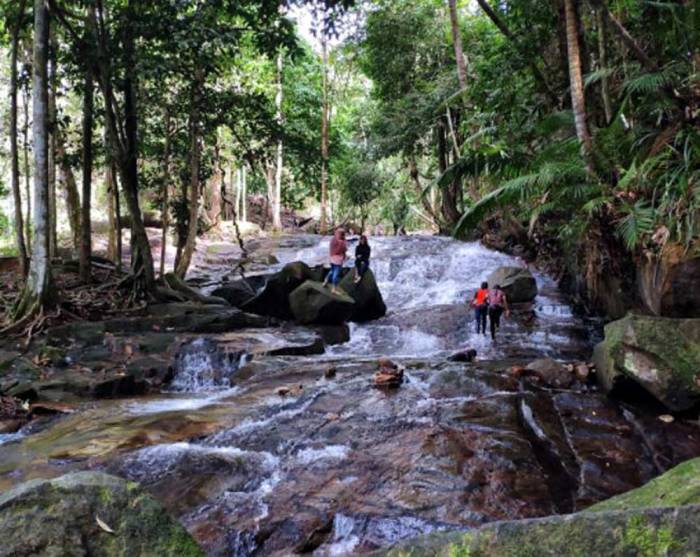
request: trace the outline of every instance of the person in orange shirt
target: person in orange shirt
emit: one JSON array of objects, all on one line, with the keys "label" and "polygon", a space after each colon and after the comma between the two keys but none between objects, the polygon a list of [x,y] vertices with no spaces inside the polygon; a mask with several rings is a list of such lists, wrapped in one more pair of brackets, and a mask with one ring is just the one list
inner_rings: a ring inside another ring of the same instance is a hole
[{"label": "person in orange shirt", "polygon": [[481,288],[477,290],[470,304],[474,308],[477,328],[477,334],[486,334],[486,330],[488,310],[488,301],[489,297],[488,282],[482,282]]}]

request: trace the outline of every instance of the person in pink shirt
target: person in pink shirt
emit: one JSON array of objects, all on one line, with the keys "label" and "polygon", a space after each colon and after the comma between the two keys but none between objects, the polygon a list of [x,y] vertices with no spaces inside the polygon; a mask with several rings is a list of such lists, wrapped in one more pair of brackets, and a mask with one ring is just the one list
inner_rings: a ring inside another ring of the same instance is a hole
[{"label": "person in pink shirt", "polygon": [[324,281],[324,287],[330,281],[332,285],[332,293],[337,293],[337,286],[340,281],[342,268],[346,258],[347,250],[347,244],[345,238],[345,231],[341,228],[337,228],[330,243],[330,258],[331,268]]}]

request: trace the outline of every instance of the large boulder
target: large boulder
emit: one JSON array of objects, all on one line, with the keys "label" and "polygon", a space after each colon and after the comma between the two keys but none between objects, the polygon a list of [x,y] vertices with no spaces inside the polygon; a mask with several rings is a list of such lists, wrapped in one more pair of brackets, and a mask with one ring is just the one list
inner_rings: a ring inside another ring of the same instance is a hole
[{"label": "large boulder", "polygon": [[364,274],[360,282],[356,283],[354,279],[355,272],[348,272],[341,281],[339,286],[344,291],[355,301],[354,310],[350,318],[351,321],[360,322],[368,321],[378,319],[382,317],[386,314],[386,306],[371,269],[368,269]]},{"label": "large boulder", "polygon": [[700,545],[700,531],[697,527],[697,522],[700,518],[700,504],[676,508],[647,509],[626,511],[586,512],[569,515],[555,515],[544,518],[491,523],[474,530],[430,535],[375,554],[396,557],[447,557],[458,556],[481,557],[537,556],[568,557],[591,556],[695,556]]},{"label": "large boulder", "polygon": [[165,511],[161,505],[142,490],[138,485],[107,474],[92,472],[80,472],[49,480],[32,480],[0,495],[0,522],[1,554],[16,557],[41,555],[48,556],[73,555],[143,557],[175,556],[180,557],[205,555],[185,529]]},{"label": "large boulder", "polygon": [[700,319],[677,319],[629,314],[624,318],[605,325],[605,339],[594,349],[594,358],[600,383],[607,392],[613,391],[617,386],[623,387],[626,381],[632,381],[640,386],[673,411],[687,410],[700,401]]},{"label": "large boulder", "polygon": [[292,292],[308,280],[322,281],[322,269],[312,269],[302,262],[298,261],[288,264],[280,271],[269,278],[260,292],[253,298],[241,306],[247,312],[290,320],[294,318],[290,305],[289,297]]},{"label": "large boulder", "polygon": [[492,287],[497,284],[503,289],[510,303],[517,303],[530,302],[536,297],[538,290],[535,278],[528,269],[519,267],[508,267],[504,266],[498,268],[488,276],[487,281],[490,287]]},{"label": "large boulder", "polygon": [[643,260],[638,267],[637,280],[639,295],[647,309],[654,315],[672,317],[700,317],[700,289],[698,285],[698,278],[700,274],[700,242],[697,242],[688,249],[683,244],[667,243],[658,255],[654,254],[650,255]]},{"label": "large boulder", "polygon": [[329,287],[324,287],[320,282],[312,281],[307,281],[293,291],[289,297],[289,302],[294,318],[302,324],[341,324],[349,320],[353,314],[355,307],[355,301],[340,288],[334,295]]},{"label": "large boulder", "polygon": [[643,486],[595,505],[583,512],[567,515],[557,515],[539,519],[508,521],[492,523],[467,532],[439,533],[412,540],[378,554],[403,557],[468,555],[472,557],[523,555],[554,555],[563,557],[585,555],[679,555],[696,555],[700,544],[700,532],[694,523],[700,518],[700,459],[695,459],[681,464]]},{"label": "large boulder", "polygon": [[240,307],[255,297],[259,290],[263,288],[268,280],[274,275],[271,274],[248,275],[245,279],[240,279],[229,282],[218,288],[212,291],[212,296],[214,296],[222,298],[235,307]]}]

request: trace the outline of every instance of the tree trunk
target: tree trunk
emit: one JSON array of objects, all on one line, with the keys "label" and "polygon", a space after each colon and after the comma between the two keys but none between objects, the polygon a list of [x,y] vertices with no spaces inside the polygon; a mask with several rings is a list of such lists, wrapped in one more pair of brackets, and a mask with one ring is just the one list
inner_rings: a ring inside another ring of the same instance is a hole
[{"label": "tree trunk", "polygon": [[169,200],[170,178],[170,161],[171,139],[171,134],[170,111],[166,107],[165,116],[165,134],[164,157],[164,166],[163,170],[164,176],[163,182],[161,218],[162,222],[162,230],[160,264],[159,274],[162,279],[165,274],[165,262],[167,250],[167,235],[169,223]]},{"label": "tree trunk", "polygon": [[[79,262],[79,270],[80,278],[83,283],[89,283],[91,278],[91,256],[92,252],[91,235],[91,202],[93,155],[93,111],[94,107],[93,92],[93,79],[90,64],[86,64],[85,73],[83,99],[82,134],[82,195],[81,218],[81,236]],[[85,32],[88,36],[88,45],[90,33],[89,29]],[[92,21],[95,17],[88,17],[88,22]],[[89,11],[95,10],[91,5]]]},{"label": "tree trunk", "polygon": [[57,115],[56,94],[58,86],[57,69],[57,57],[58,43],[55,32],[50,31],[50,37],[49,42],[50,46],[49,59],[50,68],[49,73],[49,126],[50,135],[49,138],[49,149],[48,160],[49,168],[48,172],[49,188],[49,207],[50,221],[51,225],[50,230],[49,249],[51,258],[55,257],[57,250],[57,215],[56,182],[56,147]]},{"label": "tree trunk", "polygon": [[33,186],[35,198],[33,218],[34,230],[34,241],[29,271],[25,286],[14,311],[14,320],[20,320],[29,317],[51,302],[53,295],[49,250],[49,233],[50,229],[48,199],[48,63],[49,15],[46,0],[35,0],[34,5],[33,89],[33,129],[34,179]]},{"label": "tree trunk", "polygon": [[[420,181],[420,177],[416,161],[415,156],[411,156],[408,162],[408,166],[409,174],[414,183],[417,194],[426,212],[430,215],[433,224],[436,224],[439,220],[435,211],[434,204],[432,204],[430,199],[426,196]],[[431,197],[434,190],[431,186]]]},{"label": "tree trunk", "polygon": [[248,218],[248,209],[247,186],[247,169],[244,164],[241,169],[241,211],[240,213],[242,222],[247,222]]},{"label": "tree trunk", "polygon": [[461,35],[459,24],[459,20],[457,11],[456,0],[448,0],[452,38],[457,68],[457,71],[460,89],[464,90],[467,86],[467,74],[464,54],[462,46]]},{"label": "tree trunk", "polygon": [[18,118],[18,104],[17,100],[18,86],[18,77],[17,66],[19,42],[19,33],[24,15],[26,0],[20,0],[17,21],[12,31],[10,65],[10,119],[9,124],[11,171],[11,184],[13,196],[14,207],[16,244],[18,255],[20,272],[23,277],[27,277],[28,267],[27,248],[25,243],[24,230],[24,224],[20,184],[17,122]]},{"label": "tree trunk", "polygon": [[[599,63],[599,69],[603,70],[607,70],[607,52],[606,35],[605,22],[603,16],[602,11],[599,7],[596,11],[596,22],[597,26]],[[612,121],[612,109],[609,88],[609,82],[607,76],[603,76],[601,80],[601,97],[602,97],[606,126]]]},{"label": "tree trunk", "polygon": [[[127,69],[122,84],[124,100],[124,122],[119,121],[114,92],[110,52],[107,46],[108,38],[104,36],[105,23],[103,10],[99,10],[100,25],[93,14],[92,28],[97,30],[97,63],[94,74],[98,81],[104,100],[105,118],[112,154],[112,160],[116,163],[124,195],[131,219],[131,240],[132,248],[131,269],[134,280],[134,295],[149,294],[155,291],[155,277],[153,259],[139,204],[138,193],[138,176],[137,111],[135,89],[135,68],[133,27],[126,26],[123,52],[124,64]],[[138,0],[129,0],[127,6],[129,19],[133,21],[136,17],[134,6]],[[119,212],[119,202],[116,208]]]},{"label": "tree trunk", "polygon": [[321,46],[322,46],[322,104],[321,127],[321,180],[320,219],[319,230],[321,234],[326,234],[328,228],[327,215],[328,193],[328,172],[329,126],[328,77],[328,64],[327,41],[326,34],[322,32]]},{"label": "tree trunk", "polygon": [[25,234],[27,246],[29,246],[30,255],[33,248],[32,233],[31,225],[33,216],[32,209],[32,197],[31,174],[29,159],[29,101],[30,103],[28,86],[26,84],[23,90],[23,110],[24,114],[23,131],[23,148],[24,170],[25,193],[26,201],[26,212],[27,218],[25,222]]},{"label": "tree trunk", "polygon": [[74,173],[68,162],[67,155],[65,147],[63,134],[57,128],[56,133],[56,152],[58,165],[60,172],[60,181],[64,189],[66,207],[73,247],[76,252],[80,249],[80,200]]},{"label": "tree trunk", "polygon": [[[273,228],[276,230],[282,230],[281,211],[282,204],[281,189],[283,162],[283,141],[281,137],[277,141],[275,176],[275,185],[273,211]],[[282,110],[283,94],[283,54],[281,49],[277,57],[277,86],[276,97],[277,121],[281,129],[283,123],[283,114]]]},{"label": "tree trunk", "polygon": [[592,147],[592,141],[588,126],[583,83],[581,68],[580,50],[575,0],[564,0],[566,24],[568,62],[571,99],[577,136],[581,146],[582,155],[591,172],[593,167],[590,162],[590,158]]},{"label": "tree trunk", "polygon": [[110,161],[110,169],[113,180],[114,208],[114,212],[116,228],[116,263],[117,271],[121,273],[122,267],[123,254],[122,237],[122,232],[121,205],[120,201],[118,177],[114,163]]},{"label": "tree trunk", "polygon": [[190,173],[189,196],[189,215],[187,235],[181,256],[176,265],[175,270],[177,276],[184,279],[192,258],[196,243],[199,207],[200,187],[199,177],[201,160],[201,135],[199,122],[200,114],[200,89],[204,79],[203,73],[199,70],[195,76],[192,91],[190,117]]},{"label": "tree trunk", "polygon": [[112,261],[116,261],[116,226],[115,207],[114,190],[115,186],[114,177],[111,164],[107,161],[104,175],[108,222],[108,239],[107,258]]},{"label": "tree trunk", "polygon": [[[442,197],[441,210],[443,218],[443,224],[441,224],[442,233],[451,233],[452,229],[458,222],[460,215],[457,206],[457,186],[454,182],[442,188]],[[446,134],[447,134],[445,118],[441,118],[436,130],[438,146],[438,163],[440,174],[444,173],[448,166],[448,151]]]}]

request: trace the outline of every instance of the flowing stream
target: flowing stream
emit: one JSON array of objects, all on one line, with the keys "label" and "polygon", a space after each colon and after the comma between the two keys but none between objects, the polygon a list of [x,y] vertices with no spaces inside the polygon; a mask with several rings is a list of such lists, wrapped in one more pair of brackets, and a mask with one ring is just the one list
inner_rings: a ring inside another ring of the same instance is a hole
[{"label": "flowing stream", "polygon": [[[315,356],[254,355],[246,346],[222,353],[215,339],[201,338],[186,345],[177,357],[171,391],[160,396],[94,404],[36,433],[0,446],[0,487],[33,477],[88,467],[101,469],[141,482],[183,522],[210,555],[340,555],[368,552],[426,532],[468,528],[488,521],[540,516],[580,509],[609,496],[636,487],[678,461],[700,453],[700,437],[690,423],[663,424],[647,412],[609,400],[590,387],[561,391],[526,385],[510,375],[510,366],[545,356],[568,361],[587,358],[595,338],[594,328],[575,315],[549,278],[535,272],[540,292],[534,303],[516,308],[495,342],[476,332],[465,301],[495,267],[524,263],[474,243],[461,243],[441,237],[374,238],[372,265],[388,308],[387,316],[373,323],[351,326],[351,340]],[[302,236],[285,239],[276,251],[277,267],[299,258],[310,264],[325,262],[328,240]],[[378,356],[387,356],[405,367],[405,383],[393,392],[375,389],[372,379]],[[463,348],[476,348],[479,358],[472,364],[449,363],[444,356]],[[213,265],[207,271],[213,284],[228,269]],[[265,331],[258,334],[267,342],[284,333]],[[331,366],[336,375],[325,377]]]}]

